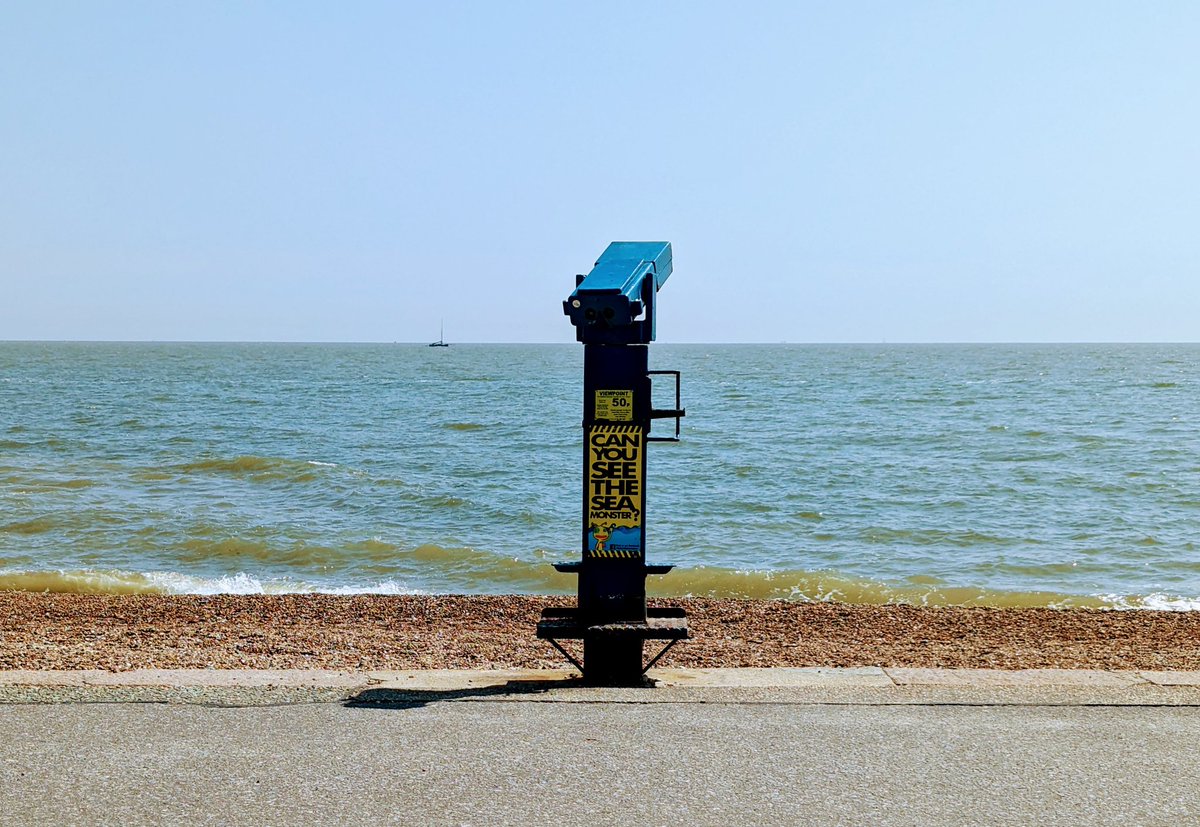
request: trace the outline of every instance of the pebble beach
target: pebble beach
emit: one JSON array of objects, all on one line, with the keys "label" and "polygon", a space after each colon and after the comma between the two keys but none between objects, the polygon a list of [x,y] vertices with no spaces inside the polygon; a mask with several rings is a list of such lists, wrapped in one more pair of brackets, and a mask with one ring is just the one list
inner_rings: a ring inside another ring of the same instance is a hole
[{"label": "pebble beach", "polygon": [[[572,605],[571,598],[527,596],[235,595],[88,595],[0,591],[0,670],[265,669],[481,669],[562,667],[564,659],[546,642],[534,638],[534,626],[543,607]],[[1200,670],[1200,613],[1171,611],[909,606],[702,599],[681,599],[657,603],[687,608],[692,638],[675,647],[659,664],[677,667],[745,667],[856,666],[1019,669]]]}]

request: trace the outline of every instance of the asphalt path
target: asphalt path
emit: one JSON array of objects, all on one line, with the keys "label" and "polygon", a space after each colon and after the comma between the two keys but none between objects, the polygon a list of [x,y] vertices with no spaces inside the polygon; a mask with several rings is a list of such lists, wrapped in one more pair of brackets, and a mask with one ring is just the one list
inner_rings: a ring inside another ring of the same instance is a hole
[{"label": "asphalt path", "polygon": [[0,705],[0,823],[75,825],[519,824],[1006,825],[1171,825],[1200,823],[1200,708],[1194,706],[1021,703],[904,703],[802,700],[768,690],[748,698],[720,691],[640,702],[637,692],[619,691],[572,700],[520,695],[360,696],[359,700],[233,707],[161,703],[77,703]]}]

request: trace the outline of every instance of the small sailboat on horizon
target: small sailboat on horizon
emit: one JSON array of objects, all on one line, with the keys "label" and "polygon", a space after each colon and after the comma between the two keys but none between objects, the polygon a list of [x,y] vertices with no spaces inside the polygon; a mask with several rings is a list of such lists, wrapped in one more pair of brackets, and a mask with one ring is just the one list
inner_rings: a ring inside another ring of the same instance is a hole
[{"label": "small sailboat on horizon", "polygon": [[428,347],[450,347],[449,343],[445,342],[444,337],[444,320],[440,323],[439,340],[429,343]]}]

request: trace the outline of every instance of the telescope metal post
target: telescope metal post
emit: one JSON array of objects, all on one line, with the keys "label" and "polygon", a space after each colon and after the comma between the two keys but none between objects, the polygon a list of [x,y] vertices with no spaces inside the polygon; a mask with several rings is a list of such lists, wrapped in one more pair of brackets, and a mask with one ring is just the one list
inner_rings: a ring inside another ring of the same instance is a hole
[{"label": "telescope metal post", "polygon": [[[583,494],[582,513],[582,563],[579,573],[579,614],[594,621],[593,627],[619,623],[646,624],[647,618],[645,572],[645,496],[646,438],[650,428],[650,380],[648,374],[648,346],[640,344],[620,345],[584,344]],[[589,682],[626,685],[639,681],[642,673],[643,637],[595,632],[584,635],[585,677]]]}]

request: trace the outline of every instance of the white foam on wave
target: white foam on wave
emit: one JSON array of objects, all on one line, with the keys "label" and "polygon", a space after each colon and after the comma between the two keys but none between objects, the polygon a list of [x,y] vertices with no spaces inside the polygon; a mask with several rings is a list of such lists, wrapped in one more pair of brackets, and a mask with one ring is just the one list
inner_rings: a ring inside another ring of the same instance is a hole
[{"label": "white foam on wave", "polygon": [[169,594],[263,594],[268,593],[263,582],[257,578],[244,573],[212,579],[195,577],[173,572],[148,572],[144,576],[154,587]]},{"label": "white foam on wave", "polygon": [[340,595],[369,594],[392,595],[417,595],[430,593],[423,590],[408,587],[391,580],[377,582],[370,586],[365,587],[353,586],[346,586],[330,588],[321,588],[317,590],[319,593]]},{"label": "white foam on wave", "polygon": [[56,570],[42,571],[0,568],[0,590],[13,589],[23,591],[98,594],[241,595],[317,594],[351,595],[360,594],[395,595],[413,595],[430,593],[390,579],[358,584],[317,584],[289,578],[264,579],[245,572],[214,577],[204,577],[169,571],[140,572],[116,570]]},{"label": "white foam on wave", "polygon": [[1120,610],[1196,611],[1200,611],[1200,597],[1191,598],[1175,595],[1171,595],[1159,592],[1140,596],[1132,596],[1112,594],[1103,594],[1095,596],[1110,603],[1113,609]]},{"label": "white foam on wave", "polygon": [[337,467],[336,463],[325,462],[312,460],[310,460],[306,463],[313,466],[326,467]]},{"label": "white foam on wave", "polygon": [[270,579],[264,580],[244,572],[213,578],[201,578],[173,572],[149,572],[145,576],[156,587],[169,594],[196,594],[205,595],[228,594],[248,595],[305,594],[330,594],[343,595],[364,594],[403,595],[424,594],[421,590],[410,588],[393,580],[384,580],[369,584],[332,586],[320,585],[289,579]]}]

